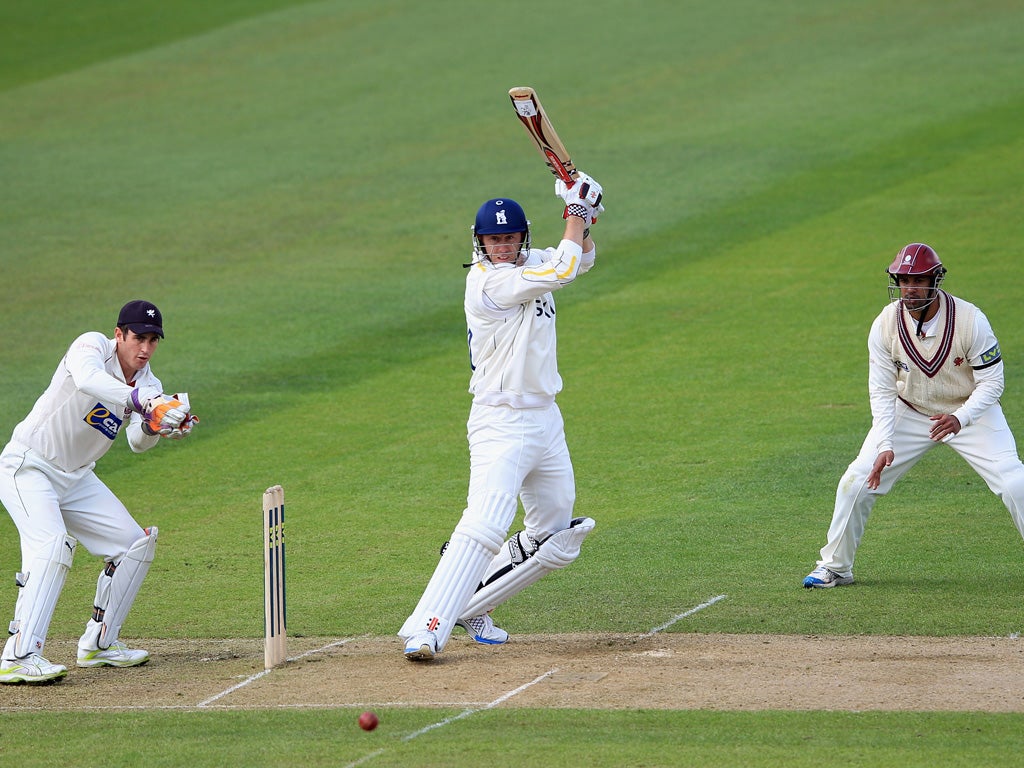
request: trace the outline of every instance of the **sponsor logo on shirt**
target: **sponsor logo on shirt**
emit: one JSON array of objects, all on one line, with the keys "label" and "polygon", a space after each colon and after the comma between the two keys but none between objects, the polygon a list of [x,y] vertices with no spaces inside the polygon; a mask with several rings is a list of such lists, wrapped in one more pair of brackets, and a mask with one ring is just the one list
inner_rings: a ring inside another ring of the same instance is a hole
[{"label": "sponsor logo on shirt", "polygon": [[98,402],[87,414],[84,419],[85,422],[102,433],[106,437],[111,440],[115,439],[122,424],[122,420],[118,418],[107,408]]},{"label": "sponsor logo on shirt", "polygon": [[985,352],[981,354],[981,361],[982,365],[990,364],[999,360],[1001,356],[1000,350],[998,344],[997,344]]}]

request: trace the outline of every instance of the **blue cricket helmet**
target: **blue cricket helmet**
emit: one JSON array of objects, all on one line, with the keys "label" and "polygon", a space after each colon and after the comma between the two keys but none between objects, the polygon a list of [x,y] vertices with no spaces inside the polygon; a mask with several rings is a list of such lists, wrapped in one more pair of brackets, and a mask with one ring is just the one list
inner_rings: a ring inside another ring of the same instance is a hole
[{"label": "blue cricket helmet", "polygon": [[474,258],[479,259],[486,258],[485,250],[479,240],[480,235],[523,233],[523,239],[520,250],[523,258],[530,249],[530,224],[522,207],[515,201],[508,198],[495,198],[485,202],[478,210],[472,230],[473,236]]},{"label": "blue cricket helmet", "polygon": [[529,222],[521,206],[513,200],[505,198],[497,198],[486,201],[479,209],[476,216],[474,227],[474,234],[478,235],[487,234],[503,234],[529,231]]}]

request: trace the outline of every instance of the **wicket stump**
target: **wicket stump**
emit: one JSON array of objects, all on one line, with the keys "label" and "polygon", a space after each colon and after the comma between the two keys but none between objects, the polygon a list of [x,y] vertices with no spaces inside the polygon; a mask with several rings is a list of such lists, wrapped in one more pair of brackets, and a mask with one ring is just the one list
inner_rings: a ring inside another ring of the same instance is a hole
[{"label": "wicket stump", "polygon": [[263,495],[265,558],[265,668],[270,669],[284,662],[287,656],[286,643],[285,539],[284,524],[284,494],[282,486],[276,485],[267,489]]}]

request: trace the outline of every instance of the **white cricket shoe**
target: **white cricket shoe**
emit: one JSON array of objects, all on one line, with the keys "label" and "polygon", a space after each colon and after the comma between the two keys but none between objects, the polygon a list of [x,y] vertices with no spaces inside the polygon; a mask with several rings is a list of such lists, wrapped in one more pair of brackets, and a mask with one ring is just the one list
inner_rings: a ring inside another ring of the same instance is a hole
[{"label": "white cricket shoe", "polygon": [[838,586],[844,586],[854,584],[854,579],[852,573],[841,574],[824,566],[818,566],[802,580],[804,588],[832,588]]},{"label": "white cricket shoe", "polygon": [[506,631],[495,625],[489,614],[485,613],[471,618],[457,620],[456,624],[466,630],[475,642],[487,645],[498,645],[506,643],[509,637]]},{"label": "white cricket shoe", "polygon": [[406,658],[415,661],[428,661],[433,659],[437,652],[437,643],[435,633],[428,631],[422,631],[413,635],[406,641],[404,653]]},{"label": "white cricket shoe", "polygon": [[67,669],[64,665],[54,664],[37,654],[31,654],[25,658],[11,660],[7,659],[0,661],[0,683],[8,684],[25,683],[44,683],[56,681],[66,675]]},{"label": "white cricket shoe", "polygon": [[130,649],[122,640],[116,640],[106,649],[94,649],[90,650],[79,647],[77,654],[77,667],[95,667],[102,666],[125,667],[137,666],[146,663],[150,658],[149,651],[138,649]]}]

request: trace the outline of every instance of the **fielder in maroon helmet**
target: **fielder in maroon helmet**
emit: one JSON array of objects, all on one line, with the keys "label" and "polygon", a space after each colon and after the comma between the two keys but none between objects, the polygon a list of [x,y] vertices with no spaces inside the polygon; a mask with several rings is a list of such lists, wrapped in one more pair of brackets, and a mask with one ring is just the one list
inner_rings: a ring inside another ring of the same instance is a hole
[{"label": "fielder in maroon helmet", "polygon": [[890,302],[873,322],[868,339],[870,404],[873,424],[856,459],[849,466],[839,483],[831,525],[816,568],[802,581],[806,588],[827,588],[852,584],[854,558],[872,507],[928,451],[943,442],[963,457],[1007,507],[1019,532],[1024,536],[1024,469],[998,399],[1004,390],[1004,368],[999,346],[987,317],[974,305],[939,288],[947,272],[934,249],[920,242],[905,246],[888,267]]},{"label": "fielder in maroon helmet", "polygon": [[[891,302],[900,301],[904,309],[918,322],[918,335],[920,335],[920,325],[933,317],[938,310],[938,306],[935,302],[939,294],[939,286],[947,272],[934,250],[930,246],[920,243],[913,243],[906,246],[899,252],[887,271],[890,278],[889,293]],[[901,277],[903,284],[908,284],[907,296],[901,292]],[[911,282],[914,286],[908,287]]]}]

